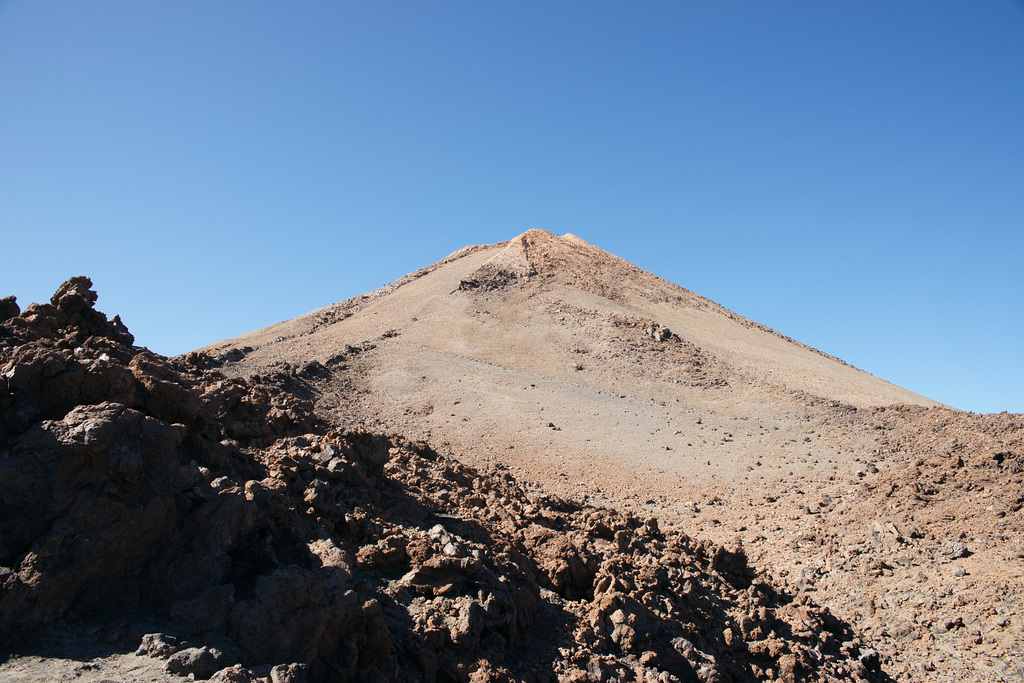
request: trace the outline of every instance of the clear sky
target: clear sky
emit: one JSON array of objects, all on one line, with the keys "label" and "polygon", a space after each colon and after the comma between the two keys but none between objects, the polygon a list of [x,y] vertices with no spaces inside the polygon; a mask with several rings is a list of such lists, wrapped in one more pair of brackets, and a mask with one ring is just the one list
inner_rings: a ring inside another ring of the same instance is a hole
[{"label": "clear sky", "polygon": [[577,1],[453,2],[0,0],[0,295],[15,294],[21,305],[47,300],[62,280],[81,273],[93,277],[103,312],[121,315],[140,343],[166,355],[180,353],[374,289],[468,244],[495,243],[534,227],[576,235],[742,314],[918,393],[975,413],[1024,410],[1024,3],[1009,1]]}]

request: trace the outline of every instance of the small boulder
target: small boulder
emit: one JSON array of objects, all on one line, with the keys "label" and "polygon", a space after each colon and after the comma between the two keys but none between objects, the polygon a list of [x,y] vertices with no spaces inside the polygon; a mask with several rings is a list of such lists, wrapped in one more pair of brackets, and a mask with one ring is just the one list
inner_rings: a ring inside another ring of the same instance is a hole
[{"label": "small boulder", "polygon": [[4,322],[21,314],[21,310],[16,301],[16,297],[12,296],[9,296],[0,298],[0,322]]},{"label": "small boulder", "polygon": [[178,651],[169,657],[166,666],[168,672],[185,676],[191,674],[197,679],[207,679],[225,667],[228,663],[223,653],[219,649],[208,647],[193,647]]},{"label": "small boulder", "polygon": [[51,304],[61,311],[68,315],[73,316],[93,307],[97,300],[98,296],[92,289],[93,282],[87,277],[81,275],[70,279],[62,284],[51,298]]},{"label": "small boulder", "polygon": [[163,633],[150,633],[143,636],[141,643],[135,654],[139,656],[147,656],[158,658],[165,659],[178,652],[179,646],[179,642],[176,637]]},{"label": "small boulder", "polygon": [[270,674],[271,683],[306,683],[308,679],[308,665],[300,663],[293,663],[274,666]]},{"label": "small boulder", "polygon": [[211,683],[255,683],[260,679],[250,670],[236,664],[236,665],[222,669],[214,674],[210,679]]}]

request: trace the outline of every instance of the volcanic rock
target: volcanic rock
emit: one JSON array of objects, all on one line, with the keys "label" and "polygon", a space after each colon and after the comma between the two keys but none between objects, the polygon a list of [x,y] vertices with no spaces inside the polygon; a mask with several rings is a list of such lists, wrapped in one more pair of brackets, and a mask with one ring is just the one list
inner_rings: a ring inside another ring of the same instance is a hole
[{"label": "volcanic rock", "polygon": [[0,638],[11,647],[30,642],[35,631],[54,623],[115,624],[144,617],[172,624],[184,637],[146,636],[141,651],[167,659],[168,669],[200,678],[334,681],[361,680],[584,680],[595,675],[644,680],[764,680],[789,673],[815,680],[839,679],[858,662],[868,677],[884,680],[884,673],[859,659],[859,648],[839,648],[854,637],[850,628],[803,596],[797,600],[758,577],[739,550],[699,541],[648,518],[546,494],[520,483],[501,465],[482,472],[447,457],[425,444],[368,432],[334,430],[292,391],[293,375],[271,375],[254,384],[216,372],[202,353],[168,360],[131,345],[125,332],[92,308],[96,297],[82,277],[64,284],[49,307],[32,307],[1,325],[4,376],[0,448],[0,564]]},{"label": "volcanic rock", "polygon": [[[1024,619],[1016,588],[1024,578],[1019,562],[1024,492],[1024,418],[1018,415],[973,415],[956,411],[884,381],[664,280],[575,237],[531,230],[505,243],[464,248],[383,288],[205,349],[217,357],[245,348],[219,367],[228,376],[247,379],[274,377],[294,395],[309,400],[333,427],[402,434],[482,472],[504,466],[520,480],[539,484],[527,489],[538,509],[573,514],[551,503],[556,497],[647,517],[732,550],[778,590],[804,596],[857,627],[856,636],[876,650],[879,666],[901,679],[984,681],[1016,676],[1024,654]],[[603,560],[586,539],[602,537],[624,553],[637,541],[594,519],[586,534],[526,525],[522,541],[539,565],[538,586],[565,601],[587,600]],[[806,676],[805,663],[758,624],[721,625],[722,641],[758,636],[754,650],[785,658],[762,674]],[[365,545],[358,562],[398,571],[402,552],[390,541]],[[575,663],[580,676],[619,676],[621,664],[601,654]],[[310,506],[331,505],[327,489],[313,487]],[[474,490],[463,503],[489,508],[494,501]],[[429,541],[413,538],[405,554],[418,559]],[[693,654],[696,672],[721,669],[717,664]],[[966,629],[940,630],[955,615],[964,615]],[[961,542],[971,554],[954,558],[944,551]],[[857,659],[844,676],[864,676],[865,666]],[[442,486],[442,503],[456,500],[449,486]]]}]

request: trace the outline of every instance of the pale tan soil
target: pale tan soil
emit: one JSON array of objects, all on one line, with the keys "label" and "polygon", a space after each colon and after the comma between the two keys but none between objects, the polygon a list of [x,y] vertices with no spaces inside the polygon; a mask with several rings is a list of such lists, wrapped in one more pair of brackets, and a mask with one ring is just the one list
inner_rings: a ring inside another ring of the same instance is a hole
[{"label": "pale tan soil", "polygon": [[[952,411],[773,332],[574,238],[532,231],[508,243],[466,249],[387,288],[206,349],[213,355],[230,348],[253,347],[224,371],[245,376],[293,372],[316,392],[318,407],[344,426],[362,425],[424,440],[472,465],[507,464],[516,475],[563,495],[587,496],[604,504],[641,509],[681,523],[689,534],[742,545],[761,568],[861,627],[866,640],[881,651],[887,672],[900,680],[1022,680],[1022,492],[1018,467],[1022,455],[1020,419],[970,416]],[[955,558],[946,553],[954,543],[964,543],[972,554]],[[678,336],[659,341],[648,332],[663,325]],[[1011,467],[987,462],[1002,451]],[[874,406],[913,406],[881,413]],[[938,460],[932,470],[917,461]]]},{"label": "pale tan soil", "polygon": [[[770,331],[575,238],[556,238],[536,229],[507,244],[465,249],[395,286],[205,349],[212,354],[230,347],[256,347],[230,370],[247,375],[345,357],[319,404],[345,422],[354,418],[443,444],[475,465],[500,457],[531,479],[569,479],[586,491],[600,477],[665,495],[691,484],[701,488],[789,475],[771,472],[770,466],[834,465],[842,452],[863,457],[875,438],[868,430],[802,445],[809,429],[822,420],[839,419],[852,408],[895,403],[938,405]],[[460,282],[490,273],[494,262],[508,264],[528,253],[534,275],[460,292]],[[659,343],[645,333],[651,323],[667,326],[679,337]],[[359,354],[345,352],[348,345],[373,347]],[[748,470],[767,457],[769,470]],[[808,406],[807,393],[827,398]]]},{"label": "pale tan soil", "polygon": [[4,683],[63,683],[73,681],[85,683],[179,683],[185,679],[165,671],[159,663],[148,657],[137,656],[132,653],[106,655],[98,654],[85,660],[70,658],[64,653],[64,643],[59,653],[52,656],[16,656],[0,665],[0,680]]},{"label": "pale tan soil", "polygon": [[162,661],[134,654],[134,647],[123,643],[105,643],[101,633],[80,626],[73,628],[56,628],[47,630],[21,649],[22,654],[10,656],[0,664],[0,683],[63,683],[72,681],[84,683],[180,683],[184,678],[166,672]]}]

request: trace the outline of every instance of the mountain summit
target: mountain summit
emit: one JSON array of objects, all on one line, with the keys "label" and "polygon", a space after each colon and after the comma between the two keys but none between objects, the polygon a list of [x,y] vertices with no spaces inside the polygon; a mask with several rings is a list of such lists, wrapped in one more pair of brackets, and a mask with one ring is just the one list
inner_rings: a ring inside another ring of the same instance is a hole
[{"label": "mountain summit", "polygon": [[[342,420],[421,437],[478,465],[499,461],[571,494],[598,480],[611,490],[677,492],[680,487],[732,486],[748,477],[756,460],[788,469],[809,423],[844,419],[858,410],[897,403],[930,406],[936,403],[884,381],[734,313],[705,298],[654,275],[571,234],[559,236],[534,228],[504,243],[466,247],[386,287],[204,349],[231,362],[228,370],[246,375],[303,370],[323,408]],[[812,463],[828,460],[858,435],[845,434],[837,440],[813,444],[798,454]]]},{"label": "mountain summit", "polygon": [[624,260],[612,255],[572,234],[557,236],[540,229],[532,229],[505,243],[494,246],[504,247],[469,275],[463,288],[482,287],[486,289],[502,288],[513,280],[536,279],[561,279],[563,284],[599,294],[613,300],[622,300],[629,294],[643,296],[648,295],[652,277],[662,285],[668,284]]},{"label": "mountain summit", "polygon": [[[678,524],[695,537],[738,548],[756,565],[803,600],[812,597],[857,626],[899,680],[998,680],[1016,675],[1013,662],[1024,661],[1019,601],[1020,553],[1010,547],[1020,536],[1024,478],[1024,419],[1017,415],[977,416],[948,409],[778,333],[572,236],[531,230],[504,243],[467,247],[384,288],[205,349],[225,374],[267,381],[310,400],[339,427],[356,427],[407,435],[475,467],[541,484],[529,494],[540,502],[544,491]],[[443,485],[437,496],[455,498],[457,489]]]}]

